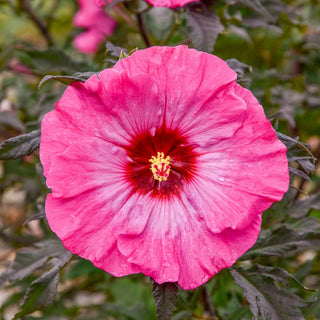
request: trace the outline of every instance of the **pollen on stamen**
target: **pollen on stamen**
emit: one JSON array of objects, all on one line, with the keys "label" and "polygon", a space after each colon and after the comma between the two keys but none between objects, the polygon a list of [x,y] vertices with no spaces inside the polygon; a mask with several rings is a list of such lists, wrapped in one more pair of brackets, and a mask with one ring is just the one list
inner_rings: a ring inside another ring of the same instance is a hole
[{"label": "pollen on stamen", "polygon": [[169,175],[170,171],[170,156],[164,157],[164,153],[160,152],[157,152],[157,156],[152,156],[149,162],[151,162],[151,166],[150,170],[152,171],[154,179],[160,181],[158,182],[165,181],[166,181]]}]

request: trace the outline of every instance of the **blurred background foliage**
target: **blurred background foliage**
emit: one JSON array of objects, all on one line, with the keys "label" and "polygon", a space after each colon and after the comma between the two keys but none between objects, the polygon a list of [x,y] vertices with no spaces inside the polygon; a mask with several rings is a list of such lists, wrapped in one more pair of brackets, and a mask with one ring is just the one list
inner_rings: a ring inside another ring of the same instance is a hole
[{"label": "blurred background foliage", "polygon": [[[235,267],[222,271],[205,285],[190,291],[180,290],[172,319],[216,319],[229,320],[252,319],[252,312],[256,319],[320,319],[320,295],[316,290],[320,285],[319,227],[320,211],[320,168],[318,159],[320,155],[320,4],[318,0],[205,0],[200,4],[190,3],[184,9],[154,8],[142,1],[118,1],[108,12],[117,22],[116,31],[99,48],[95,54],[84,54],[73,48],[72,41],[82,30],[71,25],[78,8],[77,0],[1,0],[0,5],[0,141],[11,141],[0,145],[0,223],[0,319],[43,319],[47,320],[84,319],[127,319],[133,320],[156,319],[156,308],[151,293],[152,281],[140,274],[116,279],[88,262],[67,252],[45,222],[44,202],[47,191],[37,150],[41,119],[46,112],[50,111],[65,89],[65,84],[77,79],[84,80],[92,73],[113,65],[120,56],[120,47],[130,51],[150,45],[170,45],[185,44],[214,54],[228,61],[229,65],[237,71],[239,83],[253,91],[287,147],[291,170],[291,187],[282,202],[276,204],[264,214],[263,230],[257,244],[236,263]],[[275,300],[281,301],[289,306],[287,310],[281,311]],[[39,83],[45,75],[56,76],[49,78],[38,88]],[[139,18],[143,23],[144,32],[139,29]]]}]

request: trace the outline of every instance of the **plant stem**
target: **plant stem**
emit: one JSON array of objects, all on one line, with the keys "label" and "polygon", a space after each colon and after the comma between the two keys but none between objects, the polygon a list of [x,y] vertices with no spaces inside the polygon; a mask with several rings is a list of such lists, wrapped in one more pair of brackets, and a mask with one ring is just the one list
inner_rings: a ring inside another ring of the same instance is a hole
[{"label": "plant stem", "polygon": [[53,46],[54,44],[54,42],[50,34],[47,29],[46,25],[45,24],[35,13],[32,9],[28,0],[22,0],[20,3],[22,7],[26,13],[36,26],[39,30],[47,42],[48,46]]},{"label": "plant stem", "polygon": [[117,6],[114,6],[113,9],[115,13],[119,16],[131,27],[135,28],[136,26],[136,22],[131,16],[131,14],[129,10],[125,7],[123,3],[118,3]]},{"label": "plant stem", "polygon": [[54,0],[51,7],[50,12],[47,19],[46,18],[47,24],[47,29],[51,27],[50,26],[52,23],[54,19],[54,15],[58,8],[59,4],[59,0]]},{"label": "plant stem", "polygon": [[161,44],[162,46],[167,44],[168,40],[169,41],[177,27],[177,26],[176,22],[164,40]]},{"label": "plant stem", "polygon": [[206,306],[208,310],[209,314],[212,320],[217,319],[217,317],[211,301],[211,298],[207,288],[207,287],[206,283],[203,287],[203,293],[205,300]]},{"label": "plant stem", "polygon": [[146,31],[142,16],[142,14],[140,13],[136,13],[136,15],[138,23],[138,28],[141,35],[143,39],[146,46],[147,47],[151,47],[151,43],[149,39],[148,35]]},{"label": "plant stem", "polygon": [[169,32],[166,37],[161,44],[161,46],[166,45],[176,30],[177,28],[180,24],[180,22],[177,14],[176,12],[174,13],[175,17],[175,22],[173,26]]}]

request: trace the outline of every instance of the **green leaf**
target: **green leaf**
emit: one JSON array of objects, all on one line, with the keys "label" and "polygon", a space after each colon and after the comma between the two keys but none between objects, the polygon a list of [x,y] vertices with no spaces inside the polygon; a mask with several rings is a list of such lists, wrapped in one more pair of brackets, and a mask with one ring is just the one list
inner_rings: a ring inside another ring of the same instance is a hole
[{"label": "green leaf", "polygon": [[157,319],[160,320],[170,320],[172,316],[177,300],[177,296],[179,287],[176,283],[166,282],[168,283],[158,284],[154,281],[152,292],[154,298],[157,311]]},{"label": "green leaf", "polygon": [[270,15],[270,14],[263,5],[262,5],[260,0],[239,0],[240,3],[242,3],[253,10],[254,11],[265,17],[268,21],[275,22],[275,21],[274,17]]},{"label": "green leaf", "polygon": [[189,8],[186,18],[189,31],[189,35],[195,48],[199,50],[211,53],[218,35],[220,33],[224,30],[224,26],[221,23],[218,17],[215,13],[210,11],[201,3],[193,4],[185,7]]},{"label": "green leaf", "polygon": [[20,280],[25,278],[31,274],[37,269],[45,265],[49,258],[56,257],[60,257],[70,252],[65,249],[60,241],[56,239],[50,239],[52,240],[47,240],[36,243],[33,247],[29,247],[21,249],[16,252],[16,257],[14,261],[5,272],[1,274],[0,279],[0,286],[4,284],[6,281],[10,281]]},{"label": "green leaf", "polygon": [[30,154],[38,148],[40,144],[40,137],[41,133],[40,130],[35,130],[29,133],[21,135],[8,139],[4,141],[0,144],[0,159],[3,160],[16,159]]},{"label": "green leaf", "polygon": [[98,75],[98,73],[92,72],[86,72],[84,73],[75,73],[75,74],[71,76],[55,75],[46,75],[46,76],[42,78],[38,85],[38,89],[46,82],[51,79],[56,80],[66,85],[68,85],[74,82],[84,82],[93,75]]},{"label": "green leaf", "polygon": [[151,315],[145,305],[141,303],[138,303],[132,306],[127,306],[122,304],[108,303],[104,303],[102,307],[103,311],[109,315],[112,315],[117,319],[121,316],[131,320],[151,319]]},{"label": "green leaf", "polygon": [[291,251],[302,250],[307,248],[320,249],[320,232],[312,230],[305,229],[301,230],[297,229],[291,229],[284,225],[271,232],[268,232],[265,236],[258,240],[254,247],[242,256],[242,259],[249,259],[253,258],[257,256],[281,256],[287,254]]},{"label": "green leaf", "polygon": [[173,317],[172,316],[172,320],[180,320],[195,319],[192,317],[192,313],[190,311],[184,310],[185,311],[181,311],[178,313]]},{"label": "green leaf", "polygon": [[29,314],[37,310],[47,307],[53,303],[56,294],[57,286],[59,282],[60,276],[60,270],[72,257],[72,253],[65,250],[65,251],[59,258],[55,258],[51,260],[52,268],[37,279],[33,281],[27,291],[23,301],[21,305],[20,310],[15,316],[12,320],[17,320],[24,316]]},{"label": "green leaf", "polygon": [[55,73],[74,73],[80,71],[84,72],[91,68],[91,66],[81,62],[76,61],[62,51],[58,49],[54,48],[49,48],[43,51],[33,50],[22,50],[18,52],[18,58],[22,63],[26,65],[33,70],[40,74]]},{"label": "green leaf", "polygon": [[250,309],[254,316],[254,320],[257,320],[260,314],[263,320],[304,320],[304,319],[299,308],[307,306],[309,304],[301,299],[301,298],[284,288],[280,288],[276,283],[286,285],[290,283],[295,285],[301,287],[298,281],[291,275],[281,268],[277,268],[267,267],[259,265],[256,265],[246,271],[244,268],[233,267],[229,269],[235,281],[244,291],[244,295],[250,304]]},{"label": "green leaf", "polygon": [[175,22],[174,13],[174,11],[168,8],[158,7],[152,7],[151,9],[147,11],[145,15],[145,19],[147,27],[150,32],[156,39],[160,40],[164,40],[167,36],[172,28]]}]

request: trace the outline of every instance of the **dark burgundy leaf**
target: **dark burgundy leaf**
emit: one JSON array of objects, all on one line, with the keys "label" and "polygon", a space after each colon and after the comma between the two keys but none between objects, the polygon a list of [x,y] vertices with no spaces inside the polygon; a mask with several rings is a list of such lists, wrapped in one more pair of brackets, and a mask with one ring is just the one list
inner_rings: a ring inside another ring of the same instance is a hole
[{"label": "dark burgundy leaf", "polygon": [[11,282],[16,280],[20,280],[25,278],[31,274],[37,269],[45,265],[49,258],[56,257],[60,257],[69,252],[62,246],[61,241],[54,239],[50,239],[52,240],[47,240],[36,243],[33,247],[24,248],[17,251],[15,260],[5,272],[1,274],[0,279],[0,286],[4,284],[7,280]]},{"label": "dark burgundy leaf", "polygon": [[0,159],[3,160],[16,159],[23,156],[30,154],[38,148],[40,144],[40,130],[35,130],[29,133],[21,135],[8,139],[4,141],[0,144]]},{"label": "dark burgundy leaf", "polygon": [[93,75],[97,75],[99,73],[91,72],[86,72],[82,73],[78,72],[71,76],[57,75],[47,75],[41,79],[41,80],[38,85],[38,89],[42,87],[41,86],[49,80],[53,80],[52,79],[60,82],[66,85],[68,85],[74,82],[84,82]]},{"label": "dark burgundy leaf", "polygon": [[232,275],[237,284],[244,289],[244,295],[250,304],[250,309],[254,316],[254,320],[259,320],[259,313],[263,320],[305,320],[300,310],[301,307],[307,306],[306,302],[296,295],[282,287],[280,287],[276,284],[294,284],[298,287],[301,287],[300,283],[291,275],[283,269],[256,265],[247,270],[233,266],[230,270]]},{"label": "dark burgundy leaf", "polygon": [[169,282],[161,284],[156,284],[158,283],[154,282],[152,292],[155,301],[157,312],[157,319],[160,320],[170,320],[177,301],[177,297],[179,286],[175,283],[171,283]]},{"label": "dark burgundy leaf", "polygon": [[271,232],[272,231],[267,232],[266,235],[261,238],[259,238],[255,246],[242,256],[242,259],[248,259],[253,258],[257,256],[281,256],[289,253],[293,251],[302,250],[309,248],[316,249],[320,249],[320,232],[313,230],[315,229],[310,230],[305,228],[301,229],[292,229],[287,226],[283,225]]},{"label": "dark burgundy leaf", "polygon": [[213,12],[208,10],[203,4],[198,4],[194,5],[190,5],[186,17],[187,21],[187,25],[189,29],[189,34],[192,42],[195,48],[201,51],[212,52],[215,42],[219,33],[220,33],[224,30],[224,26],[221,24],[220,20],[217,15]]}]

